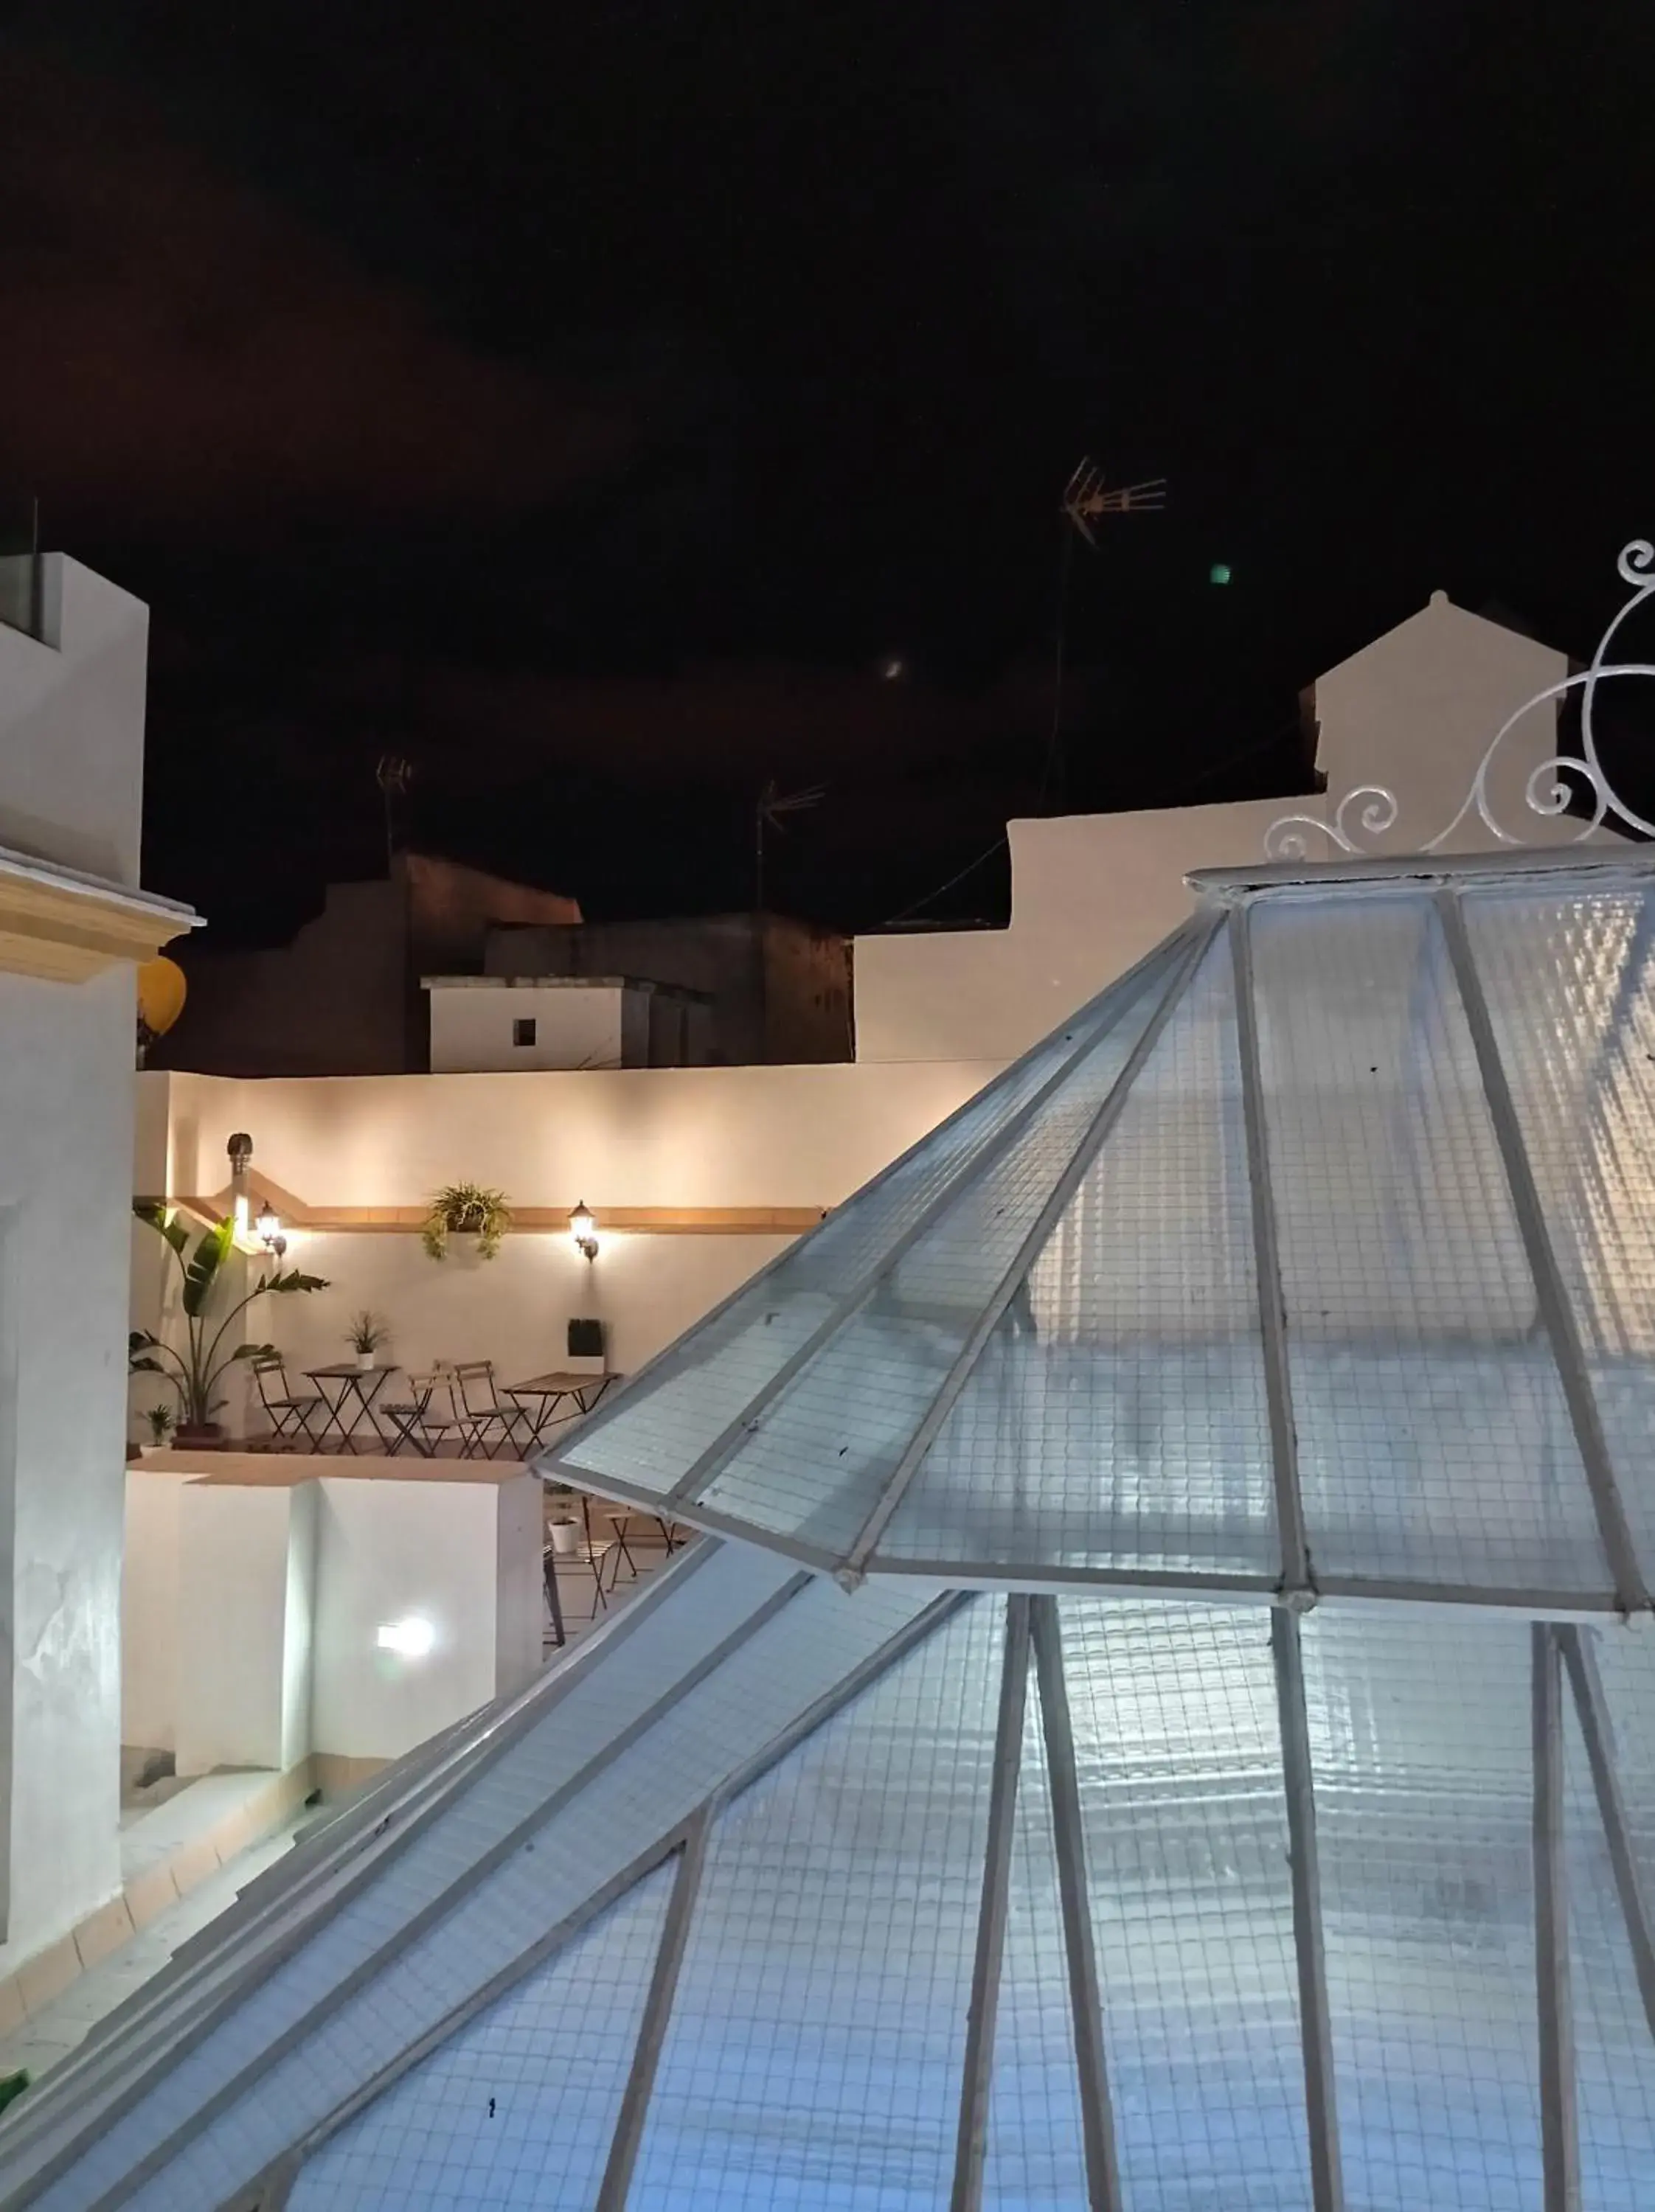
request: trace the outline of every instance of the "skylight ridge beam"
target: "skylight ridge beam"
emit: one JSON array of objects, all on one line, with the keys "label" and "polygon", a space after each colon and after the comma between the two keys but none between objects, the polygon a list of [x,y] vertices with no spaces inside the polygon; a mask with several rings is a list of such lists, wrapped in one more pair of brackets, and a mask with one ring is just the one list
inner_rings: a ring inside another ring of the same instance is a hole
[{"label": "skylight ridge beam", "polygon": [[1076,1761],[1062,1647],[1061,1620],[1056,1599],[1037,1595],[1031,1600],[1031,1624],[1050,1791],[1080,2105],[1089,2212],[1123,2212],[1111,2094],[1110,2090]]},{"label": "skylight ridge beam", "polygon": [[1276,1685],[1288,1834],[1293,1926],[1305,2093],[1305,2112],[1314,2212],[1342,2212],[1344,2199],[1323,1923],[1312,1761],[1306,1707],[1299,1615],[1284,1606],[1271,1613],[1272,1657]]},{"label": "skylight ridge beam", "polygon": [[1238,1042],[1255,1261],[1255,1289],[1262,1345],[1283,1595],[1308,1603],[1314,1597],[1293,1410],[1276,1212],[1272,1187],[1248,903],[1243,902],[1232,910],[1229,930],[1235,984]]},{"label": "skylight ridge beam", "polygon": [[1580,2212],[1580,2188],[1573,2027],[1569,1974],[1568,1911],[1565,1858],[1561,1644],[1557,1629],[1536,1623],[1531,1631],[1533,1790],[1532,1838],[1543,2212]]},{"label": "skylight ridge beam", "polygon": [[1445,889],[1435,894],[1434,902],[1476,1052],[1482,1086],[1524,1250],[1565,1398],[1617,1602],[1626,1614],[1648,1611],[1651,1603],[1625,1514],[1573,1308],[1564,1284],[1467,930],[1458,892]]},{"label": "skylight ridge beam", "polygon": [[970,1378],[1001,1319],[1117,1121],[1133,1086],[1220,927],[1223,915],[1217,910],[1194,924],[1188,944],[1146,1025],[1032,1225],[1029,1229],[836,1572],[851,1588],[862,1578],[869,1558],[919,1467]]},{"label": "skylight ridge beam", "polygon": [[1030,1641],[1030,1598],[1018,1592],[1007,1599],[984,1855],[984,1863],[967,2024],[950,2212],[980,2212],[983,2198],[995,2030],[1009,1900],[1010,1863],[1019,1777],[1023,1753]]},{"label": "skylight ridge beam", "polygon": [[663,1928],[643,2014],[607,2160],[596,2200],[595,2212],[624,2212],[690,1932],[705,1859],[711,1817],[704,1805],[690,1826]]}]

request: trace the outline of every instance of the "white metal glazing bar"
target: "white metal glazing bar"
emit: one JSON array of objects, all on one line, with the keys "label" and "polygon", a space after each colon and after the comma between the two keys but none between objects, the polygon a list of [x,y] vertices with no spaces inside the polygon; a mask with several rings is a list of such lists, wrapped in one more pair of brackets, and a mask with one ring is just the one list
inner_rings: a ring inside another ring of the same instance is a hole
[{"label": "white metal glazing bar", "polygon": [[867,1560],[1020,1285],[1116,1123],[1133,1086],[1222,921],[1216,911],[1197,921],[1152,1015],[1071,1158],[966,1340],[837,1570],[842,1580],[853,1586],[866,1572]]},{"label": "white metal glazing bar", "polygon": [[690,1826],[667,1912],[632,2062],[594,2212],[624,2212],[660,2053],[664,2044],[704,1863],[710,1817],[704,1807]]},{"label": "white metal glazing bar", "polygon": [[1568,1953],[1568,1921],[1563,1825],[1563,1753],[1561,1723],[1561,1673],[1559,1632],[1549,1625],[1536,1624],[1531,1632],[1533,1776],[1532,1833],[1543,2212],[1579,2212],[1580,2199],[1574,2053]]},{"label": "white metal glazing bar", "polygon": [[1446,889],[1435,894],[1435,905],[1472,1038],[1488,1109],[1542,1317],[1548,1332],[1618,1604],[1628,1614],[1649,1609],[1651,1601],[1637,1559],[1570,1301],[1559,1269],[1542,1206],[1477,970],[1457,893]]},{"label": "white metal glazing bar", "polygon": [[1271,1182],[1248,906],[1244,902],[1232,910],[1228,925],[1235,979],[1238,1052],[1255,1255],[1255,1270],[1272,1457],[1282,1592],[1289,1599],[1313,1595],[1293,1415],[1276,1218]]},{"label": "white metal glazing bar", "polygon": [[1018,1593],[1007,1601],[1001,1685],[989,1808],[984,1866],[962,2079],[951,2212],[978,2212],[982,2203],[995,2027],[1008,1905],[1010,1862],[1018,1781],[1023,1747],[1030,1635],[1030,1599]]},{"label": "white metal glazing bar", "polygon": [[1557,1632],[1568,1673],[1617,1893],[1633,1955],[1634,1972],[1647,2025],[1655,2036],[1655,1934],[1640,1879],[1615,1756],[1613,1733],[1592,1640],[1582,1636],[1578,1626],[1569,1625]]},{"label": "white metal glazing bar", "polygon": [[1049,1595],[1031,1600],[1031,1624],[1049,1780],[1078,2075],[1087,2185],[1087,2212],[1123,2212],[1111,2096],[1110,2092],[1073,1732],[1062,1652],[1060,1618],[1056,1601]]},{"label": "white metal glazing bar", "polygon": [[1293,1907],[1312,2197],[1315,2212],[1342,2212],[1344,2201],[1323,1941],[1312,1765],[1305,1702],[1299,1618],[1287,1607],[1276,1607],[1271,1616],[1272,1651],[1276,1684],[1289,1839]]}]

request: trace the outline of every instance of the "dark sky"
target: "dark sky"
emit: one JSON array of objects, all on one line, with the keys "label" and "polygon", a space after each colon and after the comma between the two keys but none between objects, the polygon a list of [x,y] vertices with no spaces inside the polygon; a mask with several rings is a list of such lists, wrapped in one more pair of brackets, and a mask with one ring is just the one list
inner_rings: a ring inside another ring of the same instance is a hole
[{"label": "dark sky", "polygon": [[[330,5],[56,0],[0,9],[0,510],[39,495],[45,533],[152,604],[148,879],[204,905],[228,933],[268,927],[384,854],[374,760],[389,749],[416,763],[407,831],[416,841],[575,892],[593,914],[718,908],[751,898],[751,805],[766,779],[828,790],[771,848],[771,902],[843,924],[873,924],[928,894],[1037,802],[1049,733],[1061,483],[1084,450],[1120,478],[1165,474],[1169,512],[1118,524],[1073,567],[1065,766],[1069,803],[1098,807],[1287,789],[1301,772],[1293,699],[1301,683],[1444,586],[1469,605],[1497,599],[1555,644],[1586,648],[1615,603],[1614,553],[1655,522],[1649,427],[1655,362],[1655,15],[1644,0],[1548,5],[1333,0],[983,6],[977,0],[765,0],[765,5],[330,0]],[[924,912],[989,915],[1004,898],[1004,865],[991,860]]]}]

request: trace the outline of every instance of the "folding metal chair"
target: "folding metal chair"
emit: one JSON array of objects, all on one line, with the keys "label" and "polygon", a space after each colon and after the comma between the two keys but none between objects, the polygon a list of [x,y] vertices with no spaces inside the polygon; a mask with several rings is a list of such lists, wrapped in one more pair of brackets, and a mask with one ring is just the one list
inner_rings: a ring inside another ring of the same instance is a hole
[{"label": "folding metal chair", "polygon": [[492,1360],[453,1363],[448,1370],[453,1383],[458,1386],[456,1413],[467,1435],[464,1456],[491,1457],[495,1444],[508,1441],[520,1409],[502,1400],[497,1389]]},{"label": "folding metal chair", "polygon": [[270,1355],[250,1361],[263,1410],[271,1424],[271,1449],[295,1449],[298,1438],[315,1448],[319,1439],[311,1425],[312,1419],[328,1411],[327,1402],[319,1392],[301,1396],[293,1393],[288,1384],[283,1357]]},{"label": "folding metal chair", "polygon": [[437,1456],[446,1444],[453,1444],[457,1456],[466,1457],[467,1431],[456,1404],[450,1376],[445,1373],[432,1372],[409,1376],[414,1395],[412,1401],[385,1404],[380,1409],[397,1430],[396,1449],[405,1443],[423,1457]]}]

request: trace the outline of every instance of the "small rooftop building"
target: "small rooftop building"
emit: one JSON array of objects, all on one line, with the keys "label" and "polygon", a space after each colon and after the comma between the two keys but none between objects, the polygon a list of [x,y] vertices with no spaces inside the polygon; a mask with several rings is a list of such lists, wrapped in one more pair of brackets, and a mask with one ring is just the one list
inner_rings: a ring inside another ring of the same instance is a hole
[{"label": "small rooftop building", "polygon": [[1655,1637],[1648,1630],[1655,1560],[1655,862],[1634,854],[1283,866],[1201,880],[1196,918],[738,1293],[571,1436],[558,1463],[574,1480],[707,1532],[636,1604],[523,1695],[436,1740],[313,1838],[0,2124],[0,2203],[50,2212],[362,2212],[396,2206],[890,2212],[896,2207],[1293,2212],[1639,2205],[1655,2166]]},{"label": "small rooftop building", "polygon": [[430,975],[422,979],[429,1007],[430,1071],[435,1073],[679,1067],[709,1064],[712,1005],[709,994],[627,975]]}]

